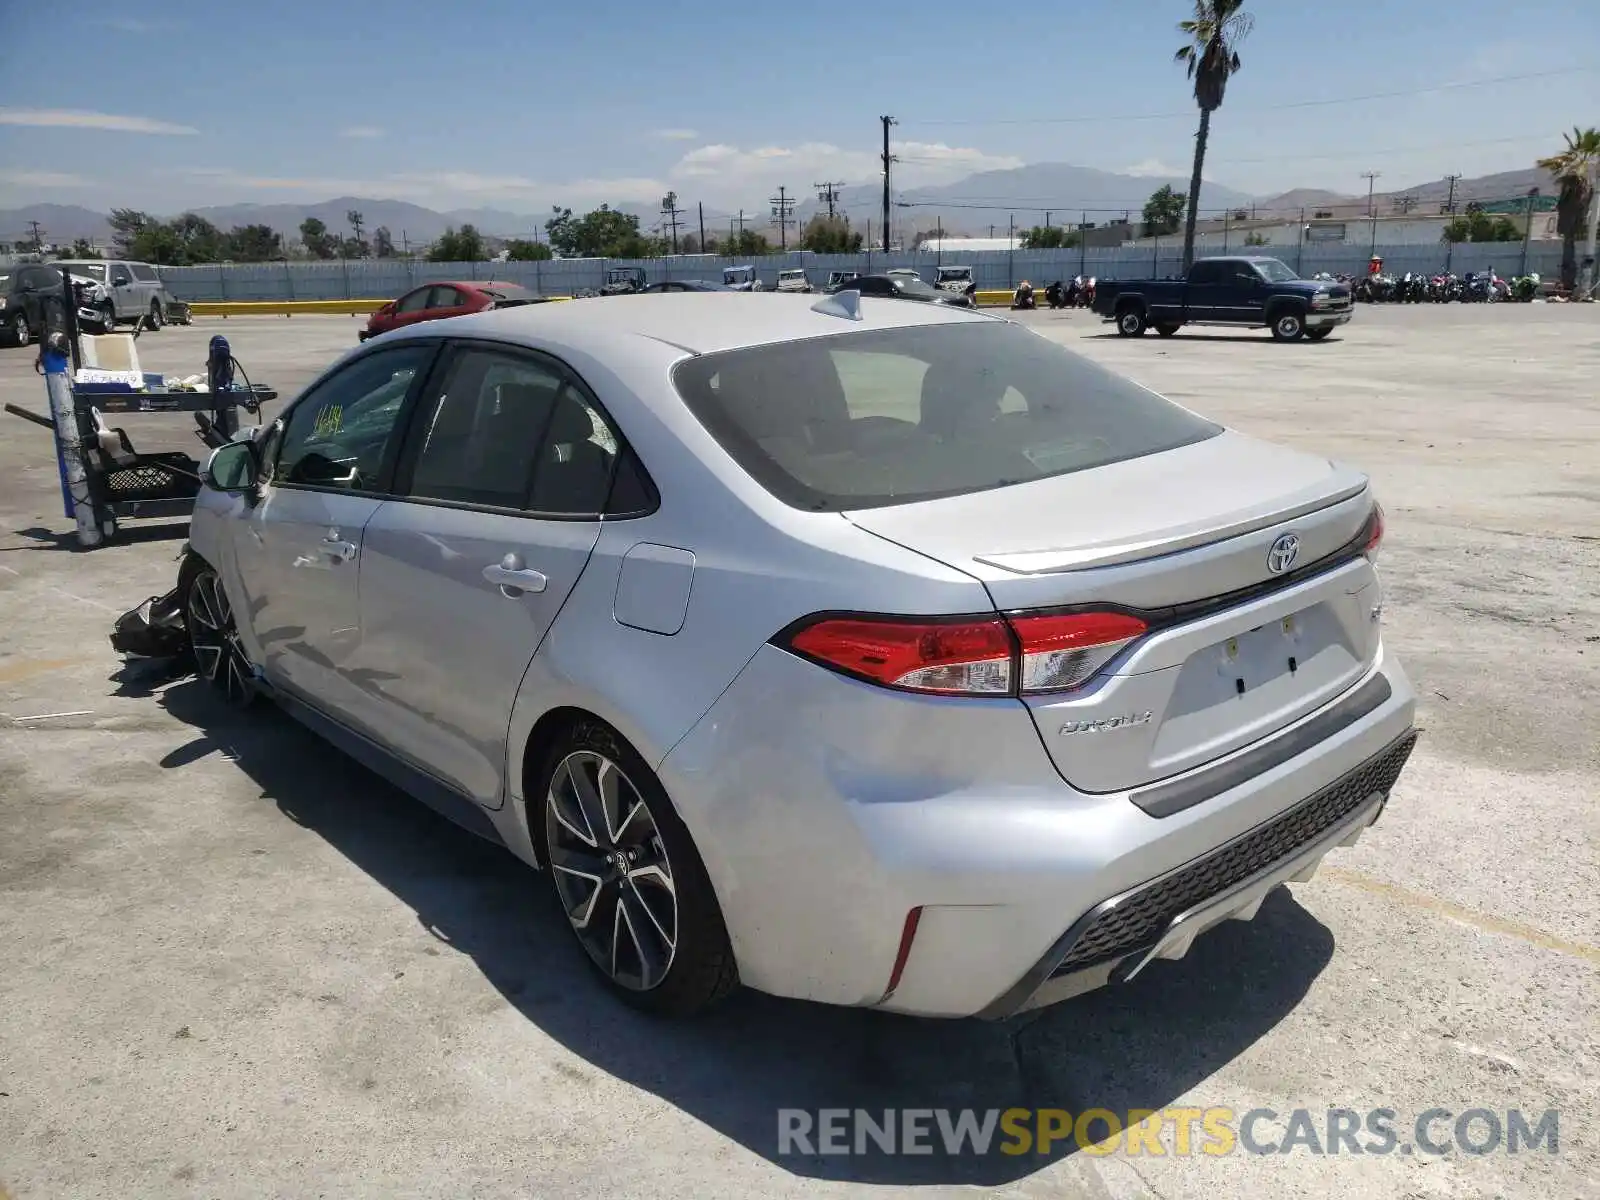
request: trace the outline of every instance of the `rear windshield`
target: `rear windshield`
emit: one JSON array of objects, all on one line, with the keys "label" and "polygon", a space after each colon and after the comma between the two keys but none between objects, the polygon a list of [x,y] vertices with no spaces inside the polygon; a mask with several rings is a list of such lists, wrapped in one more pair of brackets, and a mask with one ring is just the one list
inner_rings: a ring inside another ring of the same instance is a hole
[{"label": "rear windshield", "polygon": [[1153,454],[1215,436],[1221,428],[1021,327],[995,320],[847,334],[705,355],[683,361],[674,372],[674,384],[694,415],[749,474],[780,500],[800,509],[834,511],[879,507],[981,491]]}]

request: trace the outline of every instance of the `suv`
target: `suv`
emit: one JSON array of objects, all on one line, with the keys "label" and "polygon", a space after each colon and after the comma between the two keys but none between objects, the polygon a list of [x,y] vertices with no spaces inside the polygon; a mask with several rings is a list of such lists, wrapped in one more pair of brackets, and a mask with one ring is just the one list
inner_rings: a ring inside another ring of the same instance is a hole
[{"label": "suv", "polygon": [[36,336],[43,337],[46,303],[62,295],[61,275],[54,269],[36,264],[17,264],[9,267],[0,267],[0,327],[7,339],[19,346],[27,346]]},{"label": "suv", "polygon": [[108,319],[108,323],[126,322],[136,324],[145,323],[149,329],[159,329],[165,322],[170,297],[155,268],[149,264],[119,260],[59,260],[50,265],[66,269],[74,275],[90,278],[107,289],[108,295],[97,305]]}]

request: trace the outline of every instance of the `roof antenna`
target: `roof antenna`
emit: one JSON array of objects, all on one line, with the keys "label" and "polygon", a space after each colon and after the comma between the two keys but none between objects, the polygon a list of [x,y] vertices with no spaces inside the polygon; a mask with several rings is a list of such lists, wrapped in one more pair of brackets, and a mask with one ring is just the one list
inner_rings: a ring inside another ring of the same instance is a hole
[{"label": "roof antenna", "polygon": [[811,306],[811,310],[820,314],[858,321],[863,319],[861,312],[861,293],[855,289],[845,289],[827,296]]}]

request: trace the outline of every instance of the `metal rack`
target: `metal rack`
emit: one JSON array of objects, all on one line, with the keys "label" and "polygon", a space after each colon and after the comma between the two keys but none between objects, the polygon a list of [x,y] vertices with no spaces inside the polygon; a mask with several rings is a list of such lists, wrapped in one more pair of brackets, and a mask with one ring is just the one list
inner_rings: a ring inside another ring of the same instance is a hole
[{"label": "metal rack", "polygon": [[70,276],[63,272],[63,294],[59,313],[48,305],[40,354],[50,405],[50,417],[7,403],[5,410],[54,432],[65,515],[76,522],[79,545],[93,549],[115,538],[123,520],[188,516],[201,486],[202,462],[181,451],[138,453],[123,437],[122,450],[112,453],[101,444],[101,430],[95,416],[195,412],[200,438],[213,448],[230,440],[239,427],[238,410],[258,411],[261,403],[276,398],[276,392],[263,386],[237,387],[231,383],[231,353],[227,358],[228,370],[218,371],[215,352],[208,369],[211,391],[133,390],[128,386],[74,382],[82,362],[78,328],[78,306]]}]

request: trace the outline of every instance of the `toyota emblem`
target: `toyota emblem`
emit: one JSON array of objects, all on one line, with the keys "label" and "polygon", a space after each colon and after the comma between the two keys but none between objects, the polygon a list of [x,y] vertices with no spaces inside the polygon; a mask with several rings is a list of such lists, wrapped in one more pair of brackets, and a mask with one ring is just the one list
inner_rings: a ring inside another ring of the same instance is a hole
[{"label": "toyota emblem", "polygon": [[1299,539],[1295,533],[1287,533],[1280,536],[1272,543],[1267,555],[1267,563],[1270,573],[1280,574],[1289,570],[1296,560],[1299,548]]}]

